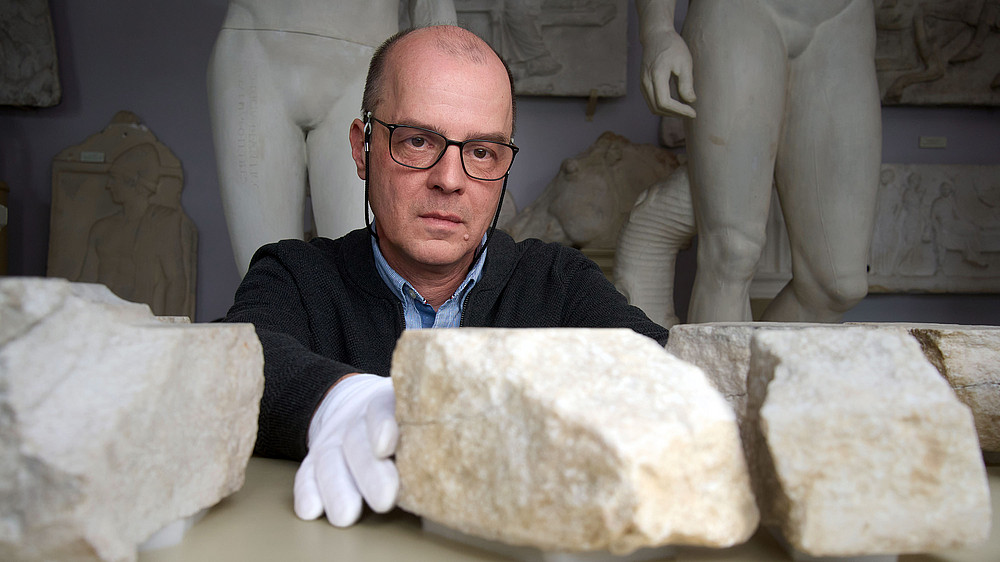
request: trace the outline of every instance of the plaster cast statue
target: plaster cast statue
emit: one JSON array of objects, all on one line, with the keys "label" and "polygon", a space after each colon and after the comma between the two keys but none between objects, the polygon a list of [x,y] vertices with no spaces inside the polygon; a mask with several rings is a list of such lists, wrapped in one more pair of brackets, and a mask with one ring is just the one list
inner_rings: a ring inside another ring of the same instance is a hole
[{"label": "plaster cast statue", "polygon": [[[791,243],[793,277],[764,312],[765,321],[835,321],[867,294],[866,266],[879,177],[881,123],[874,63],[875,33],[873,3],[869,0],[739,0],[693,0],[687,13],[682,36],[673,29],[673,0],[639,0],[640,36],[643,45],[642,84],[648,104],[656,114],[689,116],[686,126],[692,198],[698,233],[698,265],[688,322],[750,320],[749,285],[764,246],[772,183],[778,191]],[[671,98],[669,82],[676,75],[678,99]],[[694,85],[701,95],[695,101]]]},{"label": "plaster cast statue", "polygon": [[534,202],[519,212],[504,228],[517,240],[532,238],[561,243],[583,249],[614,249],[619,231],[639,193],[651,184],[668,176],[678,165],[676,157],[667,150],[651,145],[633,144],[625,138],[610,132],[605,132],[584,152],[563,162],[557,175]]},{"label": "plaster cast statue", "polygon": [[133,302],[147,303],[156,315],[178,314],[183,309],[187,293],[186,256],[184,242],[192,236],[187,230],[193,227],[179,209],[151,202],[159,181],[159,162],[156,149],[150,144],[141,144],[128,149],[116,157],[110,168],[106,187],[114,203],[120,206],[118,211],[95,222],[89,232],[87,250],[80,273],[74,279],[83,282],[97,282],[109,287],[116,295]]},{"label": "plaster cast statue", "polygon": [[[263,244],[284,238],[303,238],[306,197],[310,197],[316,234],[333,238],[364,225],[364,193],[358,182],[347,133],[352,120],[358,116],[368,64],[376,46],[398,30],[400,0],[296,0],[288,3],[263,0],[232,0],[208,65],[208,85],[213,132],[223,204],[239,274],[244,275],[254,252]],[[452,0],[407,0],[410,20],[415,26],[457,22]]]}]

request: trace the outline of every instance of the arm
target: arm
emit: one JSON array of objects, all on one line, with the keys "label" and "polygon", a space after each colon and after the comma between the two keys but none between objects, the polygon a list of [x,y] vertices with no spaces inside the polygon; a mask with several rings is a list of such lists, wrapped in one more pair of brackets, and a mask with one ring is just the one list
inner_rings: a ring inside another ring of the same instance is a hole
[{"label": "arm", "polygon": [[667,329],[649,319],[642,310],[629,304],[625,296],[621,294],[607,278],[596,264],[581,254],[566,269],[566,296],[562,324],[567,327],[627,328],[655,340],[662,345],[666,344],[669,333]]},{"label": "arm", "polygon": [[234,303],[224,321],[253,323],[263,348],[265,386],[261,404],[255,455],[300,460],[306,455],[308,429],[312,416],[328,391],[340,378],[359,369],[317,353],[310,345],[316,339],[311,327],[315,323],[298,289],[296,276],[274,255],[264,255],[255,261],[237,291]]},{"label": "arm", "polygon": [[457,18],[453,0],[408,0],[408,9],[411,23],[413,27],[419,27],[444,24],[457,25]]},{"label": "arm", "polygon": [[[692,118],[696,116],[694,108],[688,105],[696,100],[693,86],[691,54],[686,44],[674,27],[674,16],[675,0],[637,0],[636,5],[639,17],[640,31],[640,41],[643,47],[641,70],[641,82],[643,94],[651,111],[660,115],[674,115]],[[680,100],[674,100],[669,89],[671,76],[677,76],[677,87]]]}]

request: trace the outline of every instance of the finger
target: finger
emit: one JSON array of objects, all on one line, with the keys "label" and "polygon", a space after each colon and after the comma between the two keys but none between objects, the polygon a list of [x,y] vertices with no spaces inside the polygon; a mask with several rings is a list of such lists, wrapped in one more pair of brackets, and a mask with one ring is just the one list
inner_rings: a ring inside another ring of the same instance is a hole
[{"label": "finger", "polygon": [[374,456],[379,459],[385,459],[394,454],[397,445],[399,432],[395,417],[395,395],[391,391],[374,396],[368,406],[366,412],[365,424],[367,428],[369,441]]},{"label": "finger", "polygon": [[353,479],[345,461],[343,451],[339,445],[333,445],[326,447],[316,458],[316,481],[328,521],[333,525],[339,527],[347,527],[356,522],[360,516],[362,507],[361,495]]},{"label": "finger", "polygon": [[389,459],[378,459],[373,455],[364,424],[360,424],[351,428],[344,437],[344,455],[353,477],[361,494],[372,509],[377,512],[385,512],[390,510],[395,504],[398,493],[399,483],[398,471],[393,461]]},{"label": "finger", "polygon": [[324,510],[318,487],[316,483],[313,459],[307,456],[296,472],[293,488],[295,514],[302,520],[313,520],[320,516]]}]

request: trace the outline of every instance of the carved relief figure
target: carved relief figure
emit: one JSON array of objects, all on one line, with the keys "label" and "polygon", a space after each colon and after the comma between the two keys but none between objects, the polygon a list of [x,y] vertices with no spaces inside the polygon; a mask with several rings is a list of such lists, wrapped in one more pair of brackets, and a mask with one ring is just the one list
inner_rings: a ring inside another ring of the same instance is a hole
[{"label": "carved relief figure", "polygon": [[[880,159],[880,109],[874,64],[875,32],[873,3],[869,0],[815,0],[803,3],[786,0],[693,0],[687,14],[682,37],[673,29],[673,1],[638,0],[643,49],[642,84],[647,101],[654,113],[690,117],[686,124],[692,198],[698,234],[698,265],[688,322],[750,320],[749,286],[764,246],[772,184],[777,188],[791,243],[792,278],[763,314],[764,320],[833,322],[867,294],[866,265],[875,209]],[[678,99],[672,97],[669,82],[676,75]]]},{"label": "carved relief figure", "polygon": [[89,137],[82,143],[68,147],[54,157],[52,169],[52,194],[47,275],[77,281],[103,283],[122,298],[147,304],[156,315],[195,317],[197,254],[197,229],[182,209],[181,201],[184,179],[181,163],[132,112],[119,111],[105,129]]},{"label": "carved relief figure", "polygon": [[[398,30],[400,0],[355,0],[335,2],[324,0],[295,0],[287,3],[264,0],[232,0],[209,63],[208,78],[211,116],[222,198],[235,258],[241,275],[245,274],[252,255],[262,244],[288,238],[302,239],[305,228],[304,209],[308,195],[317,235],[334,238],[363,225],[364,192],[357,180],[345,132],[360,110],[362,89],[369,60],[376,46]],[[415,26],[456,21],[452,0],[405,0],[410,20]]]},{"label": "carved relief figure", "polygon": [[179,210],[149,201],[157,192],[159,162],[156,150],[151,144],[141,144],[127,150],[117,157],[110,168],[106,187],[114,203],[121,207],[118,211],[95,222],[90,230],[84,262],[76,281],[101,283],[109,287],[115,294],[129,301],[147,303],[156,315],[177,315],[183,310],[187,291],[187,264],[183,242],[192,238],[192,226]]},{"label": "carved relief figure", "polygon": [[1000,55],[997,50],[1000,43],[1000,0],[882,0],[877,3],[876,20],[879,36],[877,63],[883,102],[888,103],[949,103],[1000,104]]},{"label": "carved relief figure", "polygon": [[506,0],[499,2],[476,0],[455,0],[459,25],[475,33],[485,40],[508,61],[519,94],[540,95],[590,96],[592,91],[599,97],[625,95],[627,40],[627,3],[623,0]]}]

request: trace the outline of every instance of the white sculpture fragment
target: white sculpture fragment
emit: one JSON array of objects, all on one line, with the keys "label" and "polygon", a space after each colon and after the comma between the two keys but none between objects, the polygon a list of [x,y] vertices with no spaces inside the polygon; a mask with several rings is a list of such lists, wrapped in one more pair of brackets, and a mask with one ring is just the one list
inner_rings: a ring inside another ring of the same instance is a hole
[{"label": "white sculpture fragment", "polygon": [[916,342],[903,331],[819,327],[793,331],[763,331],[753,335],[750,366],[748,420],[753,429],[748,455],[764,526],[775,526],[794,549],[811,556],[855,556],[919,552],[970,545],[988,539],[991,521],[989,488],[970,413],[922,354]]},{"label": "white sculpture fragment", "polygon": [[395,458],[400,472],[400,506],[437,523],[483,538],[554,551],[592,551],[604,549],[625,554],[641,547],[680,543],[724,547],[745,541],[755,531],[758,519],[733,412],[696,367],[674,358],[653,341],[625,329],[452,329],[406,331],[397,344],[392,371],[401,436]]},{"label": "white sculpture fragment", "polygon": [[564,160],[557,175],[535,201],[517,213],[505,228],[515,239],[536,238],[551,242],[557,242],[583,249],[614,249],[620,229],[640,193],[650,185],[668,176],[679,164],[676,156],[665,149],[656,146],[632,143],[622,136],[606,131],[586,150],[577,156]]},{"label": "white sculpture fragment", "polygon": [[0,560],[136,560],[136,546],[162,527],[207,508],[240,488],[256,436],[258,409],[263,387],[263,355],[251,324],[196,325],[158,322],[147,306],[122,301],[103,286],[52,279],[0,278]]}]

